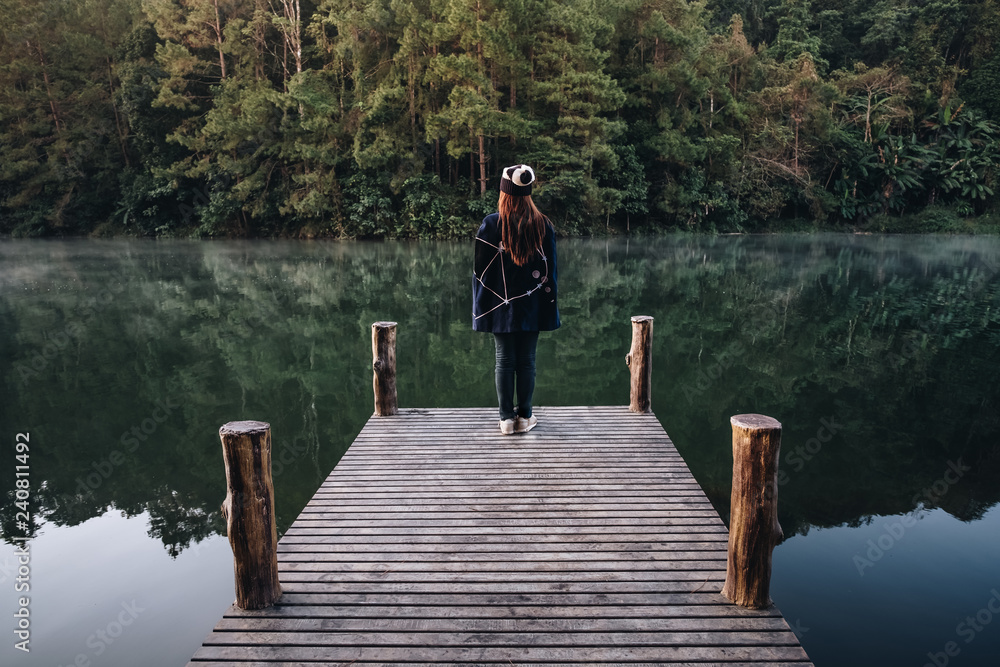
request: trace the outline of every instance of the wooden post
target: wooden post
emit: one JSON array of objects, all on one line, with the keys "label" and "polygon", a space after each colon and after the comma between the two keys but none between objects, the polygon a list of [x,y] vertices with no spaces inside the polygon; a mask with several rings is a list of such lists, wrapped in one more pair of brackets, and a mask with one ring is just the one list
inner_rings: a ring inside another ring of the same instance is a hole
[{"label": "wooden post", "polygon": [[277,540],[271,467],[271,440],[269,423],[253,421],[228,422],[219,431],[222,443],[227,479],[227,495],[221,509],[226,521],[229,540],[233,551],[236,587],[236,605],[243,610],[261,609],[272,605],[281,595],[276,556]]},{"label": "wooden post", "polygon": [[722,595],[736,604],[755,609],[767,608],[772,604],[769,595],[773,548],[784,538],[777,516],[777,477],[781,436],[781,424],[773,418],[757,414],[743,414],[731,417],[733,440],[733,473],[728,551],[727,573]]},{"label": "wooden post", "polygon": [[398,410],[397,401],[396,376],[396,322],[375,322],[372,326],[373,380],[375,411],[375,416],[389,416],[397,414]]},{"label": "wooden post", "polygon": [[629,408],[630,412],[639,413],[651,413],[651,373],[652,337],[653,317],[647,316],[633,316],[631,320],[632,324],[632,341],[630,350],[625,360],[631,374],[630,404]]}]

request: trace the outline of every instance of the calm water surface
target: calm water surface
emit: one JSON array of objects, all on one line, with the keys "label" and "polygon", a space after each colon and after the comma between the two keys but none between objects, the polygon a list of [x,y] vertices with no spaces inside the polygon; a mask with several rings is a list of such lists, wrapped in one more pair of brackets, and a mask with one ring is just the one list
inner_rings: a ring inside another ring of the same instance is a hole
[{"label": "calm water surface", "polygon": [[[0,242],[0,421],[3,440],[0,523],[0,665],[184,665],[233,599],[232,558],[218,509],[226,488],[217,428],[228,420],[261,419],[272,424],[279,531],[288,527],[371,414],[370,324],[387,318],[398,322],[399,397],[404,407],[493,405],[492,340],[470,331],[471,244],[84,241]],[[630,315],[654,315],[653,408],[724,519],[728,514],[731,467],[730,415],[746,412],[768,413],[783,422],[779,516],[787,539],[775,550],[772,595],[817,665],[997,665],[1000,645],[1000,240],[993,238],[807,236],[694,238],[559,242],[563,329],[541,337],[536,404],[626,404]],[[13,539],[26,533],[16,518],[15,437],[30,433],[30,655],[14,649],[17,561]]]}]

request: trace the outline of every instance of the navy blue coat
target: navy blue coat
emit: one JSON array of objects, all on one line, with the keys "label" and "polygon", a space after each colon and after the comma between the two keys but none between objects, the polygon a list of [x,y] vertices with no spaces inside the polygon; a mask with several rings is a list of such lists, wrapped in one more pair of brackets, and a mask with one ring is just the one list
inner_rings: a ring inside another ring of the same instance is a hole
[{"label": "navy blue coat", "polygon": [[551,224],[547,224],[540,252],[536,252],[523,267],[516,266],[508,253],[500,251],[499,215],[495,213],[485,218],[476,235],[473,284],[473,330],[500,333],[553,330],[561,326],[557,303],[557,274],[555,232]]}]

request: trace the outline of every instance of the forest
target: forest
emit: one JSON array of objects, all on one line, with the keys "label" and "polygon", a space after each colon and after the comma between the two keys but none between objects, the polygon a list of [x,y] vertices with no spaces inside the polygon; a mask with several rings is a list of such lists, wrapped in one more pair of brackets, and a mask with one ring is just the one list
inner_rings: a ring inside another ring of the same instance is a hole
[{"label": "forest", "polygon": [[495,204],[500,169],[511,164],[530,163],[539,175],[534,199],[564,235],[675,231],[734,232],[827,229],[866,231],[978,231],[1000,229],[997,180],[1000,152],[1000,3],[994,0],[622,0],[193,0],[0,0],[0,236],[82,236],[362,238],[468,238]]}]

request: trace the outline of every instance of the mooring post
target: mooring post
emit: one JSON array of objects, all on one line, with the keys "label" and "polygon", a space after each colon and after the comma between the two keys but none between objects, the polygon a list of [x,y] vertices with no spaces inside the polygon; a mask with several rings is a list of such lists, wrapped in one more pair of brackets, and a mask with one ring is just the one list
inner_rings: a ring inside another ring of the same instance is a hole
[{"label": "mooring post", "polygon": [[632,338],[631,347],[625,359],[631,375],[630,403],[629,410],[635,413],[651,413],[651,368],[653,316],[633,316],[631,320],[632,324]]},{"label": "mooring post", "polygon": [[398,410],[397,401],[396,376],[396,322],[383,321],[372,323],[373,384],[375,411],[375,416],[389,416],[397,414]]},{"label": "mooring post", "polygon": [[733,457],[733,472],[728,550],[727,573],[722,595],[736,604],[753,609],[767,608],[772,604],[769,595],[773,548],[782,540],[783,534],[777,515],[777,479],[782,425],[776,419],[758,414],[743,414],[731,417]]},{"label": "mooring post", "polygon": [[278,573],[276,552],[277,544],[271,459],[270,424],[256,421],[235,421],[223,425],[219,431],[222,444],[227,480],[227,494],[221,509],[226,520],[228,537],[233,551],[236,589],[236,606],[245,610],[261,609],[272,605],[282,594]]}]

